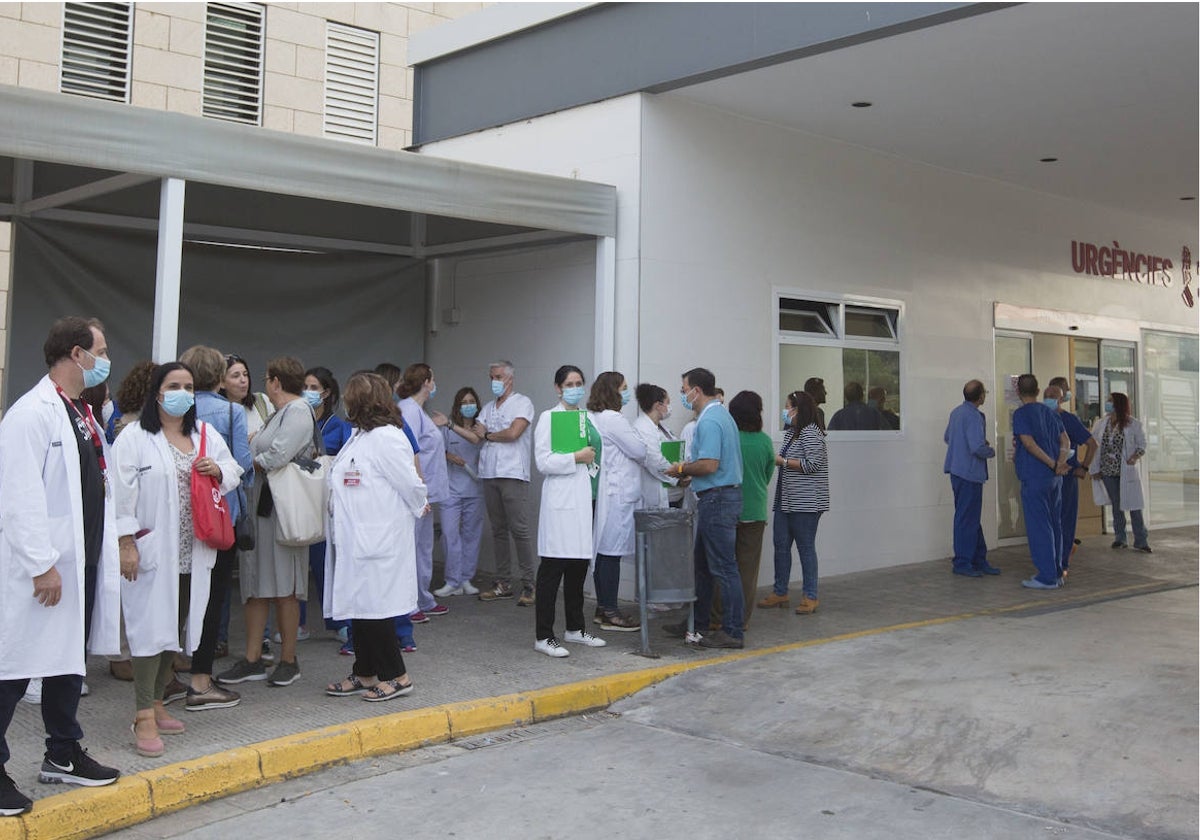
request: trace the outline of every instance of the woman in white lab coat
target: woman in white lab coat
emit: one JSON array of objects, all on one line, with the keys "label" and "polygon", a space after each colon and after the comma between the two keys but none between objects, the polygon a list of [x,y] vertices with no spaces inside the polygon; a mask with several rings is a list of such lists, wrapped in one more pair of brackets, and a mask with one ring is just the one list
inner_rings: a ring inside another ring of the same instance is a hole
[{"label": "woman in white lab coat", "polygon": [[[660,509],[680,506],[683,496],[683,490],[677,487],[678,477],[666,475],[672,466],[662,454],[661,443],[677,440],[662,423],[670,416],[670,401],[666,390],[659,386],[647,383],[637,385],[635,394],[640,411],[633,424],[634,430],[646,446],[647,456],[641,471],[641,498],[639,509]],[[669,489],[663,483],[671,485]]]},{"label": "woman in white lab coat", "polygon": [[598,603],[595,620],[603,630],[634,631],[641,629],[639,619],[623,614],[617,607],[621,557],[635,553],[635,542],[633,514],[642,498],[640,473],[648,455],[646,446],[620,411],[630,400],[630,392],[624,376],[620,372],[610,371],[599,375],[592,387],[588,402],[590,416],[601,437],[601,467],[595,514],[594,533],[596,560],[593,579]]},{"label": "woman in white lab coat", "polygon": [[343,399],[347,416],[356,431],[338,454],[329,474],[331,495],[325,573],[325,606],[327,619],[350,620],[356,658],[350,675],[325,689],[330,696],[362,695],[367,701],[387,701],[410,693],[414,686],[406,671],[393,617],[412,613],[417,609],[418,586],[415,526],[418,519],[429,514],[426,487],[417,472],[412,447],[402,429],[402,420],[385,378],[373,373],[355,373],[347,383]]},{"label": "woman in white lab coat", "polygon": [[1132,523],[1135,548],[1145,553],[1152,553],[1143,516],[1144,498],[1137,464],[1146,452],[1146,439],[1141,423],[1131,415],[1130,402],[1126,394],[1113,392],[1105,408],[1107,413],[1096,421],[1091,434],[1100,445],[1100,452],[1090,465],[1094,499],[1097,505],[1112,505],[1114,541],[1111,548],[1123,548],[1127,546],[1126,510]]},{"label": "woman in white lab coat", "polygon": [[[113,448],[118,489],[119,531],[135,534],[137,563],[122,583],[122,601],[128,642],[132,656],[136,699],[135,748],[139,754],[152,757],[163,754],[160,733],[182,733],[184,724],[168,715],[163,705],[163,691],[172,677],[174,654],[179,651],[180,617],[187,614],[185,653],[191,654],[199,644],[208,600],[210,576],[218,552],[195,537],[190,491],[192,471],[218,479],[222,495],[238,487],[242,471],[219,433],[195,419],[192,371],[181,362],[170,362],[155,369],[138,424],[125,428]],[[206,454],[198,457],[203,434]]]},{"label": "woman in white lab coat", "polygon": [[[584,379],[581,369],[565,364],[556,371],[554,383],[559,395],[558,403],[540,415],[534,429],[534,452],[537,469],[544,475],[538,523],[538,549],[540,561],[536,579],[535,615],[536,619],[534,649],[552,657],[564,657],[569,655],[554,633],[555,609],[560,583],[563,591],[566,632],[563,640],[594,647],[604,646],[605,642],[585,632],[583,607],[583,587],[592,553],[592,473],[596,455],[595,447],[590,445],[569,453],[554,452],[552,448],[552,416],[559,412],[575,412],[586,427],[590,427],[587,416],[580,407],[584,394]],[[586,428],[588,439],[598,439],[595,429]]]}]

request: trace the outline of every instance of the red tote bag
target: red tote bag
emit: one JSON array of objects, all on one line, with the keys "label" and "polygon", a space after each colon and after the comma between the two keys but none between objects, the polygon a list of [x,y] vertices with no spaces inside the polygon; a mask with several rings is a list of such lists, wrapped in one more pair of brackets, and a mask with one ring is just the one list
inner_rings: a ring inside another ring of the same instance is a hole
[{"label": "red tote bag", "polygon": [[[210,547],[219,550],[226,550],[232,547],[235,540],[235,535],[228,504],[221,493],[219,481],[215,477],[200,475],[193,466],[191,477],[191,498],[194,530],[196,537]],[[197,460],[205,457],[207,424],[203,424],[201,428],[200,446]]]}]

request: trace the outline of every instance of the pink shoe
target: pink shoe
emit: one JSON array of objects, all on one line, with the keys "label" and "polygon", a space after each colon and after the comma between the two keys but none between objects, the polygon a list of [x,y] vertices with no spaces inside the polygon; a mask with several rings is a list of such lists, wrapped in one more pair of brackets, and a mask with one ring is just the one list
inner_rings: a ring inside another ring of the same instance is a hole
[{"label": "pink shoe", "polygon": [[136,722],[129,727],[135,738],[135,749],[138,755],[146,757],[158,757],[162,756],[165,750],[164,744],[160,737],[148,738],[139,738],[136,733]]},{"label": "pink shoe", "polygon": [[168,717],[155,720],[160,734],[178,734],[186,731],[185,724],[181,721],[172,717]]}]

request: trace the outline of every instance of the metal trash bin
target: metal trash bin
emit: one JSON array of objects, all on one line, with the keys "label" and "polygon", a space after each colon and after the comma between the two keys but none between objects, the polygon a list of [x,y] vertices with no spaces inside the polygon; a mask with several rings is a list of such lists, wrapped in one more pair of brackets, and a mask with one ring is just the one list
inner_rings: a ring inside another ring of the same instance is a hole
[{"label": "metal trash bin", "polygon": [[656,657],[649,647],[648,605],[654,603],[670,603],[693,602],[695,598],[695,581],[693,559],[693,511],[673,508],[634,511],[636,541],[636,580],[641,626],[642,656]]}]

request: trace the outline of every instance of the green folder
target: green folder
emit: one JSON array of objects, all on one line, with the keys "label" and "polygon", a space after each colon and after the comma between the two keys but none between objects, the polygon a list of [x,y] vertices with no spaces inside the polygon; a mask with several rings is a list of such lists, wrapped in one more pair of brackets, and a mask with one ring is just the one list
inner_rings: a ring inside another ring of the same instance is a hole
[{"label": "green folder", "polygon": [[571,454],[579,451],[587,446],[587,417],[584,411],[553,411],[550,416],[551,420],[551,449],[554,454]]},{"label": "green folder", "polygon": [[[683,440],[662,441],[660,447],[663,457],[672,465],[683,461]],[[672,485],[666,482],[662,482],[662,487],[671,487]]]}]

